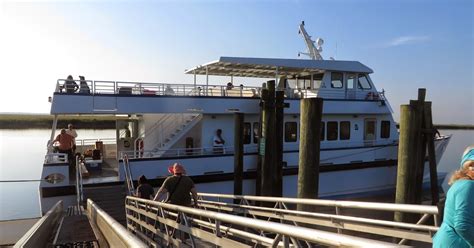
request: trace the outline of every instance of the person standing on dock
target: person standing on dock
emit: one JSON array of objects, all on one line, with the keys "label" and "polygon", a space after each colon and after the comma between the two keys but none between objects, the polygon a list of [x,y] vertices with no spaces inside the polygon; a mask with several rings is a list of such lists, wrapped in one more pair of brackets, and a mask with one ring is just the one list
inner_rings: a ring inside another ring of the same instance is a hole
[{"label": "person standing on dock", "polygon": [[451,186],[447,194],[444,212],[444,220],[438,231],[433,238],[433,247],[454,247],[458,248],[469,247],[474,247],[474,145],[471,145],[464,151],[461,162],[461,166],[459,170],[455,171],[449,182]]},{"label": "person standing on dock", "polygon": [[137,197],[149,200],[153,198],[154,192],[153,187],[148,183],[147,178],[143,175],[141,175],[138,180],[138,184],[139,184],[136,190],[136,195]]},{"label": "person standing on dock", "polygon": [[166,202],[169,203],[184,206],[191,207],[191,201],[190,192],[194,201],[194,206],[197,207],[198,205],[197,192],[194,183],[191,178],[185,175],[186,173],[184,168],[180,163],[175,163],[167,169],[168,171],[174,175],[167,177],[160,189],[158,191],[154,199],[156,201],[160,200],[164,194],[169,193]]}]

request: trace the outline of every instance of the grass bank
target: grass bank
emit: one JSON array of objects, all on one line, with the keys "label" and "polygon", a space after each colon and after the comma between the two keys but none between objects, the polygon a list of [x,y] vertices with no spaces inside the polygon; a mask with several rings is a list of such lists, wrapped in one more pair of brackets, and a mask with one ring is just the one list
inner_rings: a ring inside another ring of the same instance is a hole
[{"label": "grass bank", "polygon": [[[53,119],[53,115],[41,114],[0,114],[0,129],[49,129],[52,127]],[[115,124],[117,119],[124,119],[113,116],[91,115],[86,116],[82,116],[72,115],[68,116],[60,116],[58,120],[57,128],[66,128],[69,123],[71,123],[78,129],[115,129]]]}]

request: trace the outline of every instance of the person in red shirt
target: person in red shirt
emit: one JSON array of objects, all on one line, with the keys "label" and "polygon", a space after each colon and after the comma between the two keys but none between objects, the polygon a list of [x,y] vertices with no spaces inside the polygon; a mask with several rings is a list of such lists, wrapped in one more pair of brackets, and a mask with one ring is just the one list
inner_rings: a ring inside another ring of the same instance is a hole
[{"label": "person in red shirt", "polygon": [[55,140],[52,142],[59,142],[58,151],[61,153],[66,153],[68,156],[68,160],[71,164],[71,161],[73,161],[73,155],[72,150],[74,143],[74,137],[68,134],[67,134],[65,129],[62,129],[60,134],[56,136]]}]

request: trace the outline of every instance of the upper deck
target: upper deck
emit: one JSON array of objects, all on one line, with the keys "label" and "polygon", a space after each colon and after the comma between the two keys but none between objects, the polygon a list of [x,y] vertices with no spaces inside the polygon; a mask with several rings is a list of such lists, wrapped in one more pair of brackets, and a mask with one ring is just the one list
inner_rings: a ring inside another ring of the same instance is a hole
[{"label": "upper deck", "polygon": [[[234,77],[257,78],[266,80],[273,79],[277,81],[277,90],[284,90],[286,102],[293,103],[286,113],[299,113],[299,98],[321,97],[326,100],[341,101],[350,101],[353,107],[347,108],[347,103],[333,104],[324,108],[325,113],[366,113],[371,114],[390,113],[385,104],[384,94],[377,91],[369,76],[372,70],[359,62],[350,61],[277,59],[222,57],[220,59],[194,68],[185,72],[194,75],[194,82],[190,84],[176,84],[110,81],[73,80],[79,87],[67,90],[68,80],[59,79],[57,82],[51,110],[51,114],[89,114],[93,113],[108,114],[153,113],[179,113],[188,112],[211,113],[215,114],[233,112],[258,113],[261,87],[243,85],[233,86]],[[225,82],[221,85],[209,85],[209,76],[228,76],[230,80]],[[197,84],[196,75],[206,75],[206,84]]]}]

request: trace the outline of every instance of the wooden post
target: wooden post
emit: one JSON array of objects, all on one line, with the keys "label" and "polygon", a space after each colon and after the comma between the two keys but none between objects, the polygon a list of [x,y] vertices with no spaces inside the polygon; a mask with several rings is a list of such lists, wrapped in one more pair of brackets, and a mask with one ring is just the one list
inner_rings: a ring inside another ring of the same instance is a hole
[{"label": "wooden post", "polygon": [[255,189],[255,195],[259,196],[261,195],[261,191],[262,183],[261,184],[262,176],[262,166],[263,154],[265,153],[264,148],[264,139],[262,139],[262,132],[263,120],[264,108],[263,110],[264,100],[262,99],[265,99],[268,92],[266,88],[266,83],[263,83],[260,98],[261,96],[260,105],[259,121],[258,138],[258,144],[257,151],[258,149],[257,164],[256,174]]},{"label": "wooden post", "polygon": [[[243,143],[244,113],[235,113],[234,116],[234,195],[242,195],[243,173]],[[239,203],[239,201],[235,199],[234,203]]]},{"label": "wooden post", "polygon": [[415,144],[415,158],[416,160],[413,168],[415,168],[415,179],[414,186],[415,184],[414,197],[414,202],[409,203],[421,204],[423,192],[423,187],[422,189],[423,182],[424,166],[425,162],[426,150],[426,138],[422,131],[424,120],[424,104],[426,93],[426,89],[420,88],[418,91],[418,101],[410,101],[410,105],[415,108],[416,112],[415,117],[415,136],[414,140]]},{"label": "wooden post", "polygon": [[[414,195],[416,174],[414,169],[416,165],[416,136],[417,132],[416,127],[416,109],[411,105],[401,105],[400,110],[400,129],[398,153],[398,163],[397,174],[396,193],[395,202],[405,204],[414,202]],[[401,212],[395,212],[394,217],[395,221],[406,221],[407,217]]]},{"label": "wooden post", "polygon": [[432,205],[437,205],[439,201],[439,192],[438,183],[437,170],[435,150],[434,142],[435,136],[435,131],[433,127],[432,119],[431,102],[425,102],[424,115],[425,124],[424,127],[428,132],[426,134],[427,140],[426,138],[427,144],[428,156],[430,172],[430,180],[432,201]]},{"label": "wooden post", "polygon": [[[322,98],[308,98],[300,100],[300,127],[299,160],[298,183],[298,192],[297,194],[298,198],[318,198],[319,178],[320,144],[321,123],[323,103]],[[300,204],[297,207],[298,210],[307,211],[311,211],[313,207]]]},{"label": "wooden post", "polygon": [[275,80],[267,81],[267,90],[265,95],[262,94],[263,103],[262,126],[262,142],[264,142],[264,152],[262,162],[262,181],[261,196],[273,196],[274,189],[275,185],[274,178],[273,174],[275,173],[275,157],[274,153],[276,148],[275,143]]},{"label": "wooden post", "polygon": [[276,96],[275,103],[276,107],[275,122],[275,144],[276,142],[275,159],[276,170],[275,177],[275,191],[273,196],[283,196],[283,141],[284,109],[284,91],[276,91]]}]

